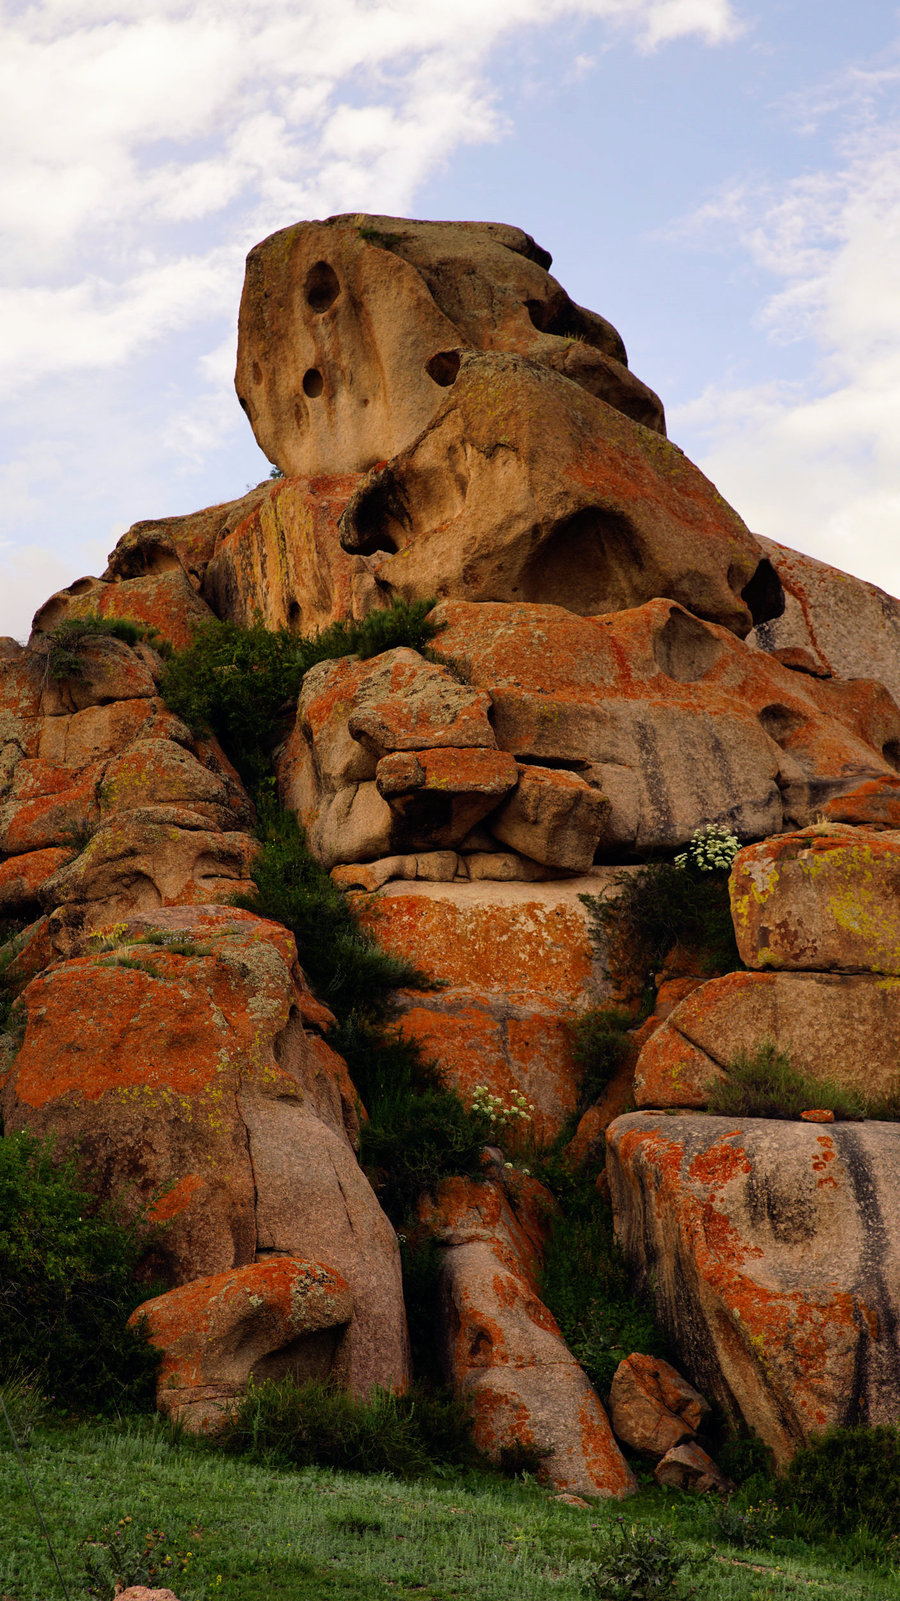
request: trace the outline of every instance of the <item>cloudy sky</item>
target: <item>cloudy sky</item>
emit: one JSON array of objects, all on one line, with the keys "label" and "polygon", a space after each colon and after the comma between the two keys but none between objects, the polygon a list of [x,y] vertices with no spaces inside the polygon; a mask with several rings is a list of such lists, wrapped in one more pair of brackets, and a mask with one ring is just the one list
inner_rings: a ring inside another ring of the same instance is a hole
[{"label": "cloudy sky", "polygon": [[882,0],[620,0],[143,0],[0,0],[0,430],[0,633],[26,635],[33,610],[53,589],[105,566],[107,552],[130,523],[236,497],[269,472],[233,394],[235,328],[245,252],[259,238],[298,219],[351,210],[519,223],[554,254],[554,271],[574,298],[611,318],[626,340],[633,369],[663,395],[671,433],[756,530],[900,591],[900,6]]}]

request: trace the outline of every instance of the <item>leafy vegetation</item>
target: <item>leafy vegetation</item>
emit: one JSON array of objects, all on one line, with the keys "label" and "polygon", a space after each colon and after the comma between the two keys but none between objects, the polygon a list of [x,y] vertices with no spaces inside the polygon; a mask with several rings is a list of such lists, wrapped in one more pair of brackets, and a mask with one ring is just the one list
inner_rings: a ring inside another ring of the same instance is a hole
[{"label": "leafy vegetation", "polygon": [[627,1010],[613,1006],[594,1007],[578,1015],[572,1026],[573,1054],[581,1072],[579,1110],[584,1110],[598,1100],[620,1070],[635,1060],[636,1050],[628,1031],[634,1027],[635,1019]]},{"label": "leafy vegetation", "polygon": [[472,1418],[465,1404],[449,1395],[417,1387],[400,1394],[374,1388],[364,1401],[333,1385],[316,1382],[301,1384],[287,1378],[251,1387],[227,1421],[219,1440],[224,1449],[271,1465],[296,1468],[316,1465],[364,1473],[391,1473],[403,1479],[427,1475],[436,1466],[475,1466],[480,1459],[472,1441]]},{"label": "leafy vegetation", "polygon": [[680,1581],[700,1565],[698,1559],[668,1531],[658,1526],[641,1527],[627,1523],[621,1515],[599,1541],[599,1563],[589,1577],[588,1592],[604,1601],[655,1601],[661,1597],[671,1597],[674,1591],[681,1594]]},{"label": "leafy vegetation", "polygon": [[141,1333],[125,1328],[129,1314],[154,1288],[136,1282],[135,1273],[148,1241],[140,1225],[123,1222],[110,1207],[100,1206],[80,1185],[74,1160],[55,1162],[52,1145],[22,1132],[0,1139],[0,1380],[20,1382],[24,1371],[59,1404],[101,1412],[152,1404],[158,1357]]},{"label": "leafy vegetation", "polygon": [[739,1053],[727,1067],[727,1078],[712,1088],[708,1098],[708,1112],[733,1117],[754,1117],[778,1119],[798,1119],[803,1111],[813,1108],[832,1111],[836,1119],[858,1119],[866,1116],[866,1102],[859,1093],[831,1081],[818,1080],[794,1066],[787,1054],[779,1050],[771,1039],[760,1043],[752,1053]]},{"label": "leafy vegetation", "polygon": [[862,1526],[879,1535],[900,1538],[900,1425],[860,1425],[833,1429],[798,1451],[777,1487],[777,1499],[781,1505],[795,1510],[808,1534],[830,1532],[845,1536]]},{"label": "leafy vegetation", "polygon": [[728,873],[723,869],[703,871],[690,861],[683,867],[660,861],[617,875],[612,891],[602,896],[581,895],[588,912],[589,926],[603,948],[608,949],[612,973],[623,993],[643,1002],[647,1009],[652,1002],[653,978],[676,945],[697,957],[700,970],[707,977],[741,968],[733,929],[728,892]]},{"label": "leafy vegetation", "polygon": [[601,1395],[607,1394],[617,1365],[633,1351],[667,1356],[666,1342],[650,1311],[639,1303],[631,1286],[627,1268],[614,1238],[611,1207],[598,1196],[593,1174],[582,1174],[564,1187],[557,1182],[556,1187],[561,1196],[561,1214],[554,1222],[540,1280],[541,1296],[556,1319],[568,1347]]},{"label": "leafy vegetation", "polygon": [[285,719],[293,710],[305,672],[319,662],[354,655],[366,659],[402,645],[421,650],[435,635],[438,627],[427,618],[435,602],[428,600],[409,604],[398,602],[361,620],[337,622],[315,636],[306,637],[284,628],[270,631],[261,620],[248,628],[230,622],[212,621],[199,629],[191,646],[170,658],[160,687],[169,708],[198,732],[212,732],[221,742],[252,792],[269,778],[272,751],[284,731]]},{"label": "leafy vegetation", "polygon": [[86,614],[78,617],[66,617],[37,641],[37,648],[43,659],[45,678],[58,682],[81,677],[85,675],[85,650],[92,640],[101,637],[115,638],[131,646],[145,640],[164,652],[168,648],[155,629],[127,618]]}]

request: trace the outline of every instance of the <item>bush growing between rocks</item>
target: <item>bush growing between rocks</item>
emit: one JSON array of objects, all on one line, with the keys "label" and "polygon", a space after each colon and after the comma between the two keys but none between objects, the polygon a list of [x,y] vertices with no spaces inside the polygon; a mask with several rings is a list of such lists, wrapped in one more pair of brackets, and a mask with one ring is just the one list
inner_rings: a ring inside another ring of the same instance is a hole
[{"label": "bush growing between rocks", "polygon": [[584,1110],[598,1100],[618,1072],[630,1060],[636,1060],[636,1048],[628,1033],[635,1023],[634,1017],[624,1009],[606,1006],[589,1009],[577,1017],[572,1026],[573,1054],[582,1074],[579,1096],[579,1111]]},{"label": "bush growing between rocks", "polygon": [[705,978],[742,968],[735,940],[728,891],[728,870],[701,868],[690,858],[683,867],[667,862],[650,863],[633,873],[618,874],[611,892],[601,896],[581,895],[587,911],[589,927],[600,945],[608,950],[611,973],[624,994],[640,1000],[648,1013],[652,1006],[655,976],[674,947],[680,947],[696,960],[696,965]]},{"label": "bush growing between rocks", "polygon": [[798,1451],[777,1486],[776,1495],[781,1506],[795,1510],[810,1539],[828,1533],[848,1535],[861,1528],[889,1538],[900,1534],[900,1425],[857,1425],[830,1430]]},{"label": "bush growing between rocks", "polygon": [[152,1406],[159,1356],[141,1333],[125,1328],[128,1316],[154,1289],[136,1281],[135,1273],[147,1245],[147,1232],[138,1224],[124,1223],[111,1207],[101,1205],[80,1186],[74,1160],[56,1164],[51,1144],[22,1133],[0,1138],[0,1381],[14,1380],[26,1370],[57,1403],[79,1410],[104,1412]]},{"label": "bush growing between rocks", "polygon": [[85,668],[84,656],[85,648],[97,637],[113,637],[132,647],[145,640],[162,654],[167,654],[171,649],[154,628],[126,618],[87,614],[80,617],[66,617],[45,635],[39,636],[35,647],[44,664],[44,679],[60,682],[84,676]]},{"label": "bush growing between rocks", "polygon": [[753,1053],[739,1053],[727,1067],[728,1078],[711,1088],[707,1106],[708,1113],[736,1117],[752,1117],[797,1120],[802,1112],[813,1108],[831,1111],[838,1120],[860,1119],[867,1115],[866,1101],[859,1093],[831,1081],[818,1081],[794,1066],[789,1057],[769,1039],[760,1043]]},{"label": "bush growing between rocks", "polygon": [[160,687],[169,708],[197,732],[216,735],[251,791],[270,777],[271,753],[283,733],[285,721],[293,712],[304,674],[317,662],[353,655],[365,659],[402,645],[421,651],[438,630],[428,619],[433,600],[410,603],[397,602],[386,610],[374,612],[360,622],[340,621],[314,637],[295,634],[288,629],[269,630],[260,620],[248,628],[229,622],[211,621],[199,630],[190,648],[171,657]]},{"label": "bush growing between rocks", "polygon": [[598,1194],[591,1175],[580,1175],[577,1180],[551,1182],[561,1200],[562,1213],[554,1222],[540,1278],[540,1295],[555,1317],[566,1344],[600,1395],[607,1395],[617,1366],[633,1351],[662,1356],[670,1355],[664,1339],[650,1312],[636,1299],[625,1263],[614,1238],[611,1208]]},{"label": "bush growing between rocks", "polygon": [[441,1466],[472,1467],[481,1461],[472,1440],[470,1411],[462,1401],[415,1387],[401,1395],[374,1388],[365,1402],[330,1385],[314,1381],[301,1385],[287,1378],[252,1387],[228,1418],[218,1438],[225,1450],[276,1466],[296,1468],[317,1465],[364,1473],[388,1473],[407,1478],[425,1475]]}]

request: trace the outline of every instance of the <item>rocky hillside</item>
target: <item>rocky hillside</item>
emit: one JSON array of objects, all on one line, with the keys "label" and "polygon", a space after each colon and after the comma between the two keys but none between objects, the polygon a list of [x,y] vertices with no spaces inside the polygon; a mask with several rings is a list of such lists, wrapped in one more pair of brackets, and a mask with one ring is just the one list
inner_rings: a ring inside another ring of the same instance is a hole
[{"label": "rocky hillside", "polygon": [[[238,501],[129,529],[100,578],[80,578],[38,610],[28,646],[0,641],[0,912],[10,922],[2,959],[13,1003],[0,1073],[4,1133],[29,1130],[78,1155],[91,1186],[159,1224],[154,1261],[171,1288],[142,1309],[163,1356],[158,1402],[194,1427],[210,1427],[251,1377],[331,1377],[358,1393],[411,1381],[397,1222],[439,1254],[432,1338],[446,1377],[475,1404],[477,1441],[491,1454],[538,1446],[561,1490],[620,1497],[635,1484],[615,1438],[675,1463],[675,1483],[714,1472],[691,1444],[707,1404],[667,1363],[637,1352],[615,1377],[612,1421],[543,1299],[542,1269],[558,1199],[522,1165],[526,1144],[610,1198],[627,1263],[682,1370],[734,1425],[757,1433],[781,1461],[824,1424],[900,1420],[900,1123],[900,604],[869,585],[755,536],[667,436],[662,402],[631,371],[616,329],[569,299],[536,242],[513,226],[344,216],[282,230],[251,251],[240,312],[237,397],[277,474]],[[441,1105],[446,1151],[401,1200],[396,1156],[366,1160],[367,1105],[406,1050]],[[208,668],[216,696],[241,691],[250,710],[244,737],[189,711],[219,620],[290,656],[290,640],[308,642],[288,699],[264,705],[262,660]],[[722,890],[729,870],[734,952],[723,960],[675,912],[650,951],[636,916],[679,883]],[[347,974],[357,960],[379,963],[394,1006],[367,1014],[368,1077],[353,1057]],[[304,849],[324,920],[290,927],[259,886],[295,868]],[[453,1107],[489,1140],[479,1167],[452,1157]],[[618,1039],[615,1070],[592,1075],[588,1045]],[[325,926],[344,929],[344,957],[328,970]]]}]

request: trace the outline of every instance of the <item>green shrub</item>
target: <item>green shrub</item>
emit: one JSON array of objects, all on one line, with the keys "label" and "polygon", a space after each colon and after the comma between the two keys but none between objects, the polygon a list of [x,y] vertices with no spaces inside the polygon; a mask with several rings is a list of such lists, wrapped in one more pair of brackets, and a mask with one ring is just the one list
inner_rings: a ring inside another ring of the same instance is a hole
[{"label": "green shrub", "polygon": [[874,1426],[859,1425],[832,1429],[797,1452],[777,1486],[777,1499],[782,1506],[795,1509],[815,1538],[816,1531],[849,1534],[862,1527],[886,1537],[900,1534],[900,1426],[887,1424]]},{"label": "green shrub", "polygon": [[287,1378],[252,1387],[228,1418],[219,1438],[225,1450],[273,1465],[298,1468],[315,1464],[364,1473],[389,1473],[401,1477],[421,1476],[442,1465],[473,1466],[479,1459],[472,1441],[470,1412],[463,1402],[415,1387],[400,1395],[374,1388],[365,1402],[328,1384],[316,1382],[301,1384]]},{"label": "green shrub", "polygon": [[135,1273],[148,1240],[140,1226],[122,1222],[110,1207],[99,1205],[80,1185],[74,1160],[55,1163],[52,1146],[25,1133],[0,1138],[0,1379],[12,1378],[24,1368],[36,1374],[39,1382],[54,1401],[81,1410],[109,1411],[152,1404],[158,1356],[142,1334],[125,1328],[130,1312],[154,1290],[136,1283]]},{"label": "green shrub", "polygon": [[620,1069],[636,1057],[635,1045],[627,1034],[636,1021],[630,1013],[620,1008],[607,1006],[590,1009],[579,1015],[572,1026],[573,1054],[582,1074],[579,1101],[579,1110],[584,1110],[598,1100]]},{"label": "green shrub", "polygon": [[734,1117],[754,1117],[778,1119],[798,1119],[802,1111],[814,1108],[832,1111],[837,1119],[853,1119],[865,1116],[865,1102],[858,1093],[830,1081],[819,1081],[793,1066],[788,1056],[770,1040],[761,1042],[753,1053],[739,1053],[727,1067],[728,1078],[712,1087],[707,1104],[710,1113]]},{"label": "green shrub", "polygon": [[157,646],[163,643],[155,629],[126,618],[88,614],[78,617],[66,617],[45,635],[39,636],[36,647],[43,657],[45,678],[58,682],[84,676],[85,670],[84,652],[91,640],[99,637],[113,637],[132,647],[145,639]]},{"label": "green shrub", "polygon": [[460,1175],[476,1178],[481,1175],[481,1153],[489,1138],[483,1115],[469,1111],[454,1092],[439,1087],[389,1096],[368,1105],[369,1121],[362,1126],[360,1144],[360,1160],[369,1173],[381,1204],[396,1226],[409,1220],[421,1193],[433,1190],[444,1177]]},{"label": "green shrub", "polygon": [[427,618],[435,602],[428,600],[409,604],[399,602],[358,622],[339,621],[312,638],[296,634],[285,628],[270,631],[260,620],[248,628],[229,622],[211,621],[199,629],[190,647],[169,659],[160,690],[170,709],[196,731],[214,733],[252,791],[269,777],[272,753],[293,713],[304,674],[316,663],[355,654],[365,659],[403,644],[421,651],[438,630]]},{"label": "green shrub", "polygon": [[6,1368],[4,1375],[0,1380],[0,1392],[8,1423],[0,1417],[0,1451],[13,1447],[13,1439],[20,1448],[28,1447],[35,1429],[47,1418],[49,1406],[38,1375],[25,1367],[21,1360],[13,1360]]},{"label": "green shrub", "polygon": [[587,1174],[571,1184],[561,1198],[562,1212],[553,1225],[540,1280],[541,1297],[556,1319],[568,1347],[600,1394],[607,1394],[617,1365],[635,1350],[650,1355],[668,1355],[665,1341],[651,1314],[636,1298],[623,1257],[614,1238],[611,1208],[597,1193],[595,1185]]},{"label": "green shrub", "polygon": [[263,847],[250,868],[257,894],[236,899],[237,904],[288,927],[296,938],[301,964],[314,990],[342,1019],[353,1013],[369,1017],[383,1016],[391,992],[399,987],[423,987],[426,982],[408,963],[378,948],[373,939],[359,928],[345,895],[311,854],[295,815],[278,807],[268,796],[260,799],[259,835]]},{"label": "green shrub", "polygon": [[591,929],[601,946],[608,951],[611,970],[625,993],[641,997],[647,1005],[652,998],[653,978],[675,945],[697,954],[702,971],[707,977],[741,968],[734,935],[728,891],[728,874],[723,870],[701,870],[690,861],[682,868],[666,862],[651,863],[634,872],[618,874],[611,892],[601,896],[582,895]]},{"label": "green shrub", "polygon": [[680,1581],[709,1559],[694,1557],[667,1529],[630,1525],[620,1516],[600,1538],[598,1552],[599,1561],[588,1581],[588,1592],[604,1601],[653,1601],[678,1594]]}]

